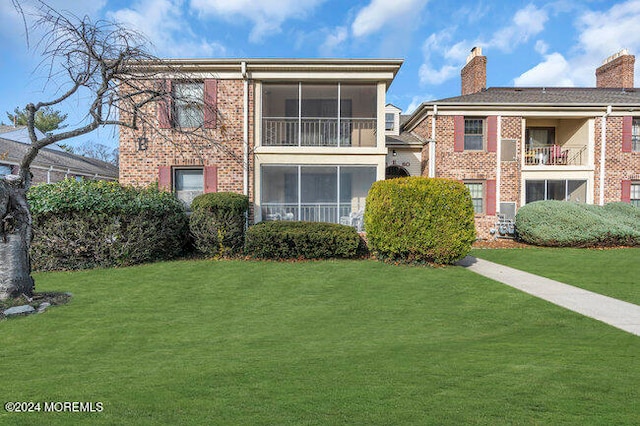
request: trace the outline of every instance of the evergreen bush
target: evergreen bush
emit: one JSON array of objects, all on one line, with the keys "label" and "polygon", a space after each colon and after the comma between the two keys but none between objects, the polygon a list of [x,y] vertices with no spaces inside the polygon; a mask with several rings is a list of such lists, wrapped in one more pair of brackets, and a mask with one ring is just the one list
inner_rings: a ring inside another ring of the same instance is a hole
[{"label": "evergreen bush", "polygon": [[68,179],[57,183],[37,185],[29,189],[28,198],[33,218],[34,237],[31,248],[32,265],[35,270],[71,270],[98,267],[123,266],[172,258],[182,253],[188,240],[188,223],[183,206],[172,194],[160,191],[155,187],[141,189],[122,186],[115,182]]},{"label": "evergreen bush", "polygon": [[242,250],[244,244],[246,215],[249,207],[249,201],[248,197],[240,194],[227,192],[209,193],[195,197],[191,205],[192,214],[189,219],[189,225],[195,248],[200,252],[209,256],[224,256],[237,253]]},{"label": "evergreen bush", "polygon": [[640,245],[640,209],[625,203],[613,203],[602,206],[560,201],[549,200],[530,203],[520,208],[516,216],[516,227],[518,238],[527,243],[542,246],[569,247],[626,246]]},{"label": "evergreen bush", "polygon": [[245,253],[253,258],[276,259],[318,259],[341,258],[354,258],[364,254],[366,250],[363,242],[355,228],[345,225],[326,223],[287,221],[270,221],[259,223],[249,228],[247,232],[245,247]]},{"label": "evergreen bush", "polygon": [[447,179],[415,177],[408,177],[375,182],[369,192],[366,203],[365,214],[365,229],[370,248],[382,259],[409,263],[416,262],[424,262],[442,264],[454,263],[468,254],[476,237],[473,204],[468,190],[461,182]]}]

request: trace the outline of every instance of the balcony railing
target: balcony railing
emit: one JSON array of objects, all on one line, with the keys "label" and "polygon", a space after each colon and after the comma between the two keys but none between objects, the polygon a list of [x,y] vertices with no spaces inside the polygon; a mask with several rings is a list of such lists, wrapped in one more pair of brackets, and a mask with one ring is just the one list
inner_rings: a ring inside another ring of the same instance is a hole
[{"label": "balcony railing", "polygon": [[550,146],[540,147],[530,149],[525,152],[525,165],[586,165],[586,147],[582,147],[578,148],[574,147],[565,148],[560,145],[548,145]]},{"label": "balcony railing", "polygon": [[346,203],[262,203],[262,219],[266,221],[275,220],[296,220],[316,222],[340,223],[342,218],[349,218],[352,212],[352,204],[350,202]]},{"label": "balcony railing", "polygon": [[263,146],[293,146],[316,147],[376,147],[376,119],[368,118],[281,118],[263,118]]}]

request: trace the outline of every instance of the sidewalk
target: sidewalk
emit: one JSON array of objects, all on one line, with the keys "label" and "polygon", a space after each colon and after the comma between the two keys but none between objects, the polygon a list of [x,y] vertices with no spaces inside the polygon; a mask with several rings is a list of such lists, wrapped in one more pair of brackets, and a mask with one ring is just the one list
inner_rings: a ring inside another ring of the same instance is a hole
[{"label": "sidewalk", "polygon": [[565,308],[600,321],[630,333],[640,336],[640,306],[602,295],[539,276],[474,257],[468,256],[461,260],[458,264],[474,272]]}]

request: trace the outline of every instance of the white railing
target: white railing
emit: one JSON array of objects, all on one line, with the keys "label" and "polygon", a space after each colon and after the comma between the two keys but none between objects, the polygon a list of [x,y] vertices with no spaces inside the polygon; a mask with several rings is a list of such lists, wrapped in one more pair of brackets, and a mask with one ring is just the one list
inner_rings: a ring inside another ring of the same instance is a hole
[{"label": "white railing", "polygon": [[273,220],[294,220],[318,222],[341,223],[341,218],[350,217],[352,210],[352,206],[350,202],[348,203],[262,203],[262,220],[266,221]]},{"label": "white railing", "polygon": [[560,145],[549,145],[551,146],[539,147],[530,149],[525,152],[525,165],[586,165],[586,147],[577,148],[573,147],[565,148]]},{"label": "white railing", "polygon": [[349,147],[353,146],[364,147],[376,147],[376,119],[370,118],[287,118],[279,117],[277,118],[263,118],[263,137],[262,146],[307,146],[330,147]]}]

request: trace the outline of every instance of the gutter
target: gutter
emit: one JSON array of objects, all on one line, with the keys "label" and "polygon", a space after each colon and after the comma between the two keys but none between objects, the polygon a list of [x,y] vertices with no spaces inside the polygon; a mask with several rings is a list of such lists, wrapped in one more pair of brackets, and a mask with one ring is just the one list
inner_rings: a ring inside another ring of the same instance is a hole
[{"label": "gutter", "polygon": [[605,168],[606,146],[606,127],[607,117],[611,114],[612,110],[612,106],[608,105],[605,113],[602,117],[601,128],[601,154],[600,158],[599,195],[599,204],[600,206],[604,205],[604,198],[605,176]]}]

